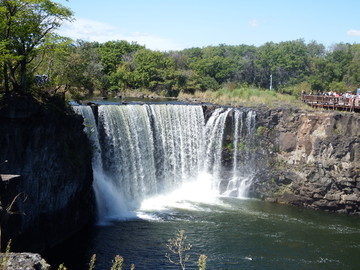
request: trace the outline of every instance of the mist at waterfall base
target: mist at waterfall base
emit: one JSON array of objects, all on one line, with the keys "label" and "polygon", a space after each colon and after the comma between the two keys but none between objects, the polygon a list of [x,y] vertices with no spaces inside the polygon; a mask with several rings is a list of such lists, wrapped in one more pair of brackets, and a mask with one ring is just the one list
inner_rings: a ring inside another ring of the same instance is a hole
[{"label": "mist at waterfall base", "polygon": [[[180,269],[165,258],[164,254],[169,252],[166,246],[168,239],[173,238],[180,228],[186,231],[187,241],[193,245],[188,266],[194,270],[200,253],[208,256],[207,269],[356,269],[360,262],[357,255],[360,250],[358,218],[317,212],[272,204],[245,198],[252,179],[254,158],[249,150],[253,143],[256,116],[254,112],[231,109],[216,109],[206,121],[201,106],[163,105],[136,105],[118,106],[98,106],[97,125],[92,109],[87,106],[75,106],[75,110],[85,118],[86,131],[93,145],[94,188],[98,206],[98,224],[81,233],[48,254],[51,263],[64,263],[70,269],[88,269],[88,263],[92,254],[97,254],[97,269],[110,269],[111,262],[117,254],[124,257],[127,268],[133,263],[137,269]],[[224,169],[222,159],[222,149],[225,137],[225,126],[232,125],[231,146],[233,164]],[[225,180],[220,177],[225,174],[229,178]]]},{"label": "mist at waterfall base", "polygon": [[[91,141],[94,151],[93,159],[94,189],[97,201],[99,224],[104,224],[112,220],[121,220],[138,217],[138,210],[154,207],[154,210],[166,208],[179,202],[190,201],[197,201],[206,202],[213,201],[217,195],[234,195],[238,197],[245,196],[252,170],[250,151],[240,151],[238,145],[245,142],[249,149],[252,144],[255,125],[255,114],[252,110],[245,112],[231,109],[219,108],[213,111],[206,123],[202,106],[167,105],[163,104],[141,105],[137,104],[124,106],[114,105],[106,105],[98,106],[95,115],[90,106],[75,106],[74,110],[83,116],[85,123],[85,131]],[[228,180],[221,177],[224,171],[222,157],[224,134],[227,121],[231,122],[233,132],[230,145],[233,149],[233,162],[230,168],[226,168]],[[228,181],[227,188],[222,188],[224,179]]]}]

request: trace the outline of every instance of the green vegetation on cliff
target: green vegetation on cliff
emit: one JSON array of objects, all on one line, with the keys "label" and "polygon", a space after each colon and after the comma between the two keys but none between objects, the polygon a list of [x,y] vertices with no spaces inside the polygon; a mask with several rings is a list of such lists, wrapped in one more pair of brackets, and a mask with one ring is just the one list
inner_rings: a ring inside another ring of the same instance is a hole
[{"label": "green vegetation on cliff", "polygon": [[[53,33],[63,22],[72,18],[72,13],[68,8],[49,0],[5,0],[0,2],[0,93],[14,91],[66,93],[68,97],[77,99],[92,94],[96,91],[102,95],[122,95],[140,91],[147,91],[154,95],[174,97],[182,96],[215,101],[219,103],[238,104],[264,103],[269,104],[280,102],[292,103],[294,99],[286,96],[299,97],[302,91],[318,90],[323,91],[352,91],[360,85],[360,71],[359,66],[360,44],[335,44],[330,49],[314,41],[307,43],[301,39],[277,43],[269,42],[257,47],[250,45],[222,45],[199,48],[190,48],[179,51],[160,52],[150,50],[141,45],[124,41],[110,41],[103,43],[81,41],[73,41],[67,38],[57,36]],[[264,91],[270,88],[275,91]]]},{"label": "green vegetation on cliff", "polygon": [[54,30],[58,28],[62,22],[71,18],[72,14],[68,8],[54,2],[47,0],[2,0],[0,3],[0,67],[2,71],[0,78],[2,90],[6,92],[13,91],[19,91],[24,92],[29,89],[35,71],[42,61],[45,54],[48,54],[55,42]]}]

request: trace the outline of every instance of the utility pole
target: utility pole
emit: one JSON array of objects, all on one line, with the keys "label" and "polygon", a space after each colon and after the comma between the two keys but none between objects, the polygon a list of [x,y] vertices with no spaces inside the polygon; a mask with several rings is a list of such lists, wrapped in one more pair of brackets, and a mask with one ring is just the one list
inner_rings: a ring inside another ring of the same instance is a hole
[{"label": "utility pole", "polygon": [[270,91],[272,91],[272,73],[270,76]]}]

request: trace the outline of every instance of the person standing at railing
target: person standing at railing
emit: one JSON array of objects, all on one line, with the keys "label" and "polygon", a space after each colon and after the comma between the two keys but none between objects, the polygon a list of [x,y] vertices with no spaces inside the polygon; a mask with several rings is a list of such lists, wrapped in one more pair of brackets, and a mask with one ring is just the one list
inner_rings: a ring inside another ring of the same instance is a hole
[{"label": "person standing at railing", "polygon": [[350,112],[354,111],[354,97],[352,96],[350,96],[349,99]]},{"label": "person standing at railing", "polygon": [[305,101],[306,91],[304,90],[302,90],[301,99],[303,103]]}]

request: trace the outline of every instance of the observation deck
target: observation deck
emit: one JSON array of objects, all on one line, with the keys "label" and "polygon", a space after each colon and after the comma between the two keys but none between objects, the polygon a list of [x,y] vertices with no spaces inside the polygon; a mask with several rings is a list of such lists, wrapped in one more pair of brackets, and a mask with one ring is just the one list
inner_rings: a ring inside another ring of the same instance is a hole
[{"label": "observation deck", "polygon": [[359,97],[350,98],[342,97],[338,97],[322,95],[302,95],[302,101],[310,106],[314,107],[318,107],[326,109],[339,110],[347,111],[352,112],[360,112],[360,102]]}]

